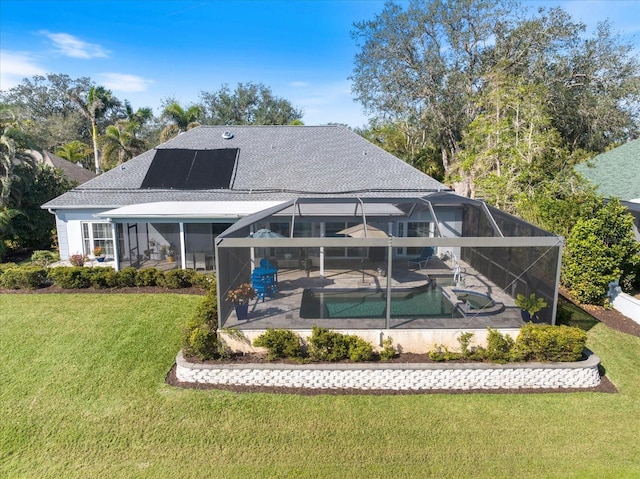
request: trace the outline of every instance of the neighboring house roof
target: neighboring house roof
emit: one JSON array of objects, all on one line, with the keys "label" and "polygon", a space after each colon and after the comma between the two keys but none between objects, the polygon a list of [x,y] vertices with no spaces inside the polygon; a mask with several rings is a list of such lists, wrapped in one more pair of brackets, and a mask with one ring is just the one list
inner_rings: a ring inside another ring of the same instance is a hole
[{"label": "neighboring house roof", "polygon": [[40,163],[45,164],[56,169],[61,170],[64,177],[71,181],[75,182],[79,185],[84,183],[96,177],[95,173],[83,167],[79,164],[71,162],[47,151],[42,152],[42,153],[35,150],[26,150],[32,156]]},{"label": "neighboring house roof", "polygon": [[[371,143],[343,126],[201,126],[188,131],[64,194],[42,206],[46,208],[113,208],[132,204],[168,201],[283,201],[297,197],[325,195],[338,196],[349,195],[374,196],[413,196],[430,192],[448,190],[446,186]],[[208,150],[237,148],[239,153],[231,187],[227,189],[200,189],[190,190],[168,189],[142,189],[141,185],[158,150]],[[234,135],[227,139],[223,138],[225,131]]]},{"label": "neighboring house roof", "polygon": [[576,170],[580,173],[591,183],[596,186],[599,193],[608,198],[614,197],[627,201],[640,198],[640,139],[627,143],[609,151],[601,154],[584,163],[577,165]]}]

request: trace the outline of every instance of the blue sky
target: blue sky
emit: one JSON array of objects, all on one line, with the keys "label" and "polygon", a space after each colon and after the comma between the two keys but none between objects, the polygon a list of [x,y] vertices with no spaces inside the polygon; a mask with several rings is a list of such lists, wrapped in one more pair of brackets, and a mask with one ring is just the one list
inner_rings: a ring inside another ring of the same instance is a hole
[{"label": "blue sky", "polygon": [[[233,90],[238,82],[263,83],[304,111],[303,121],[308,125],[336,122],[356,127],[365,125],[367,120],[359,104],[353,101],[349,79],[357,47],[350,34],[354,22],[371,19],[383,8],[385,2],[363,0],[203,1],[141,0],[137,1],[1,0],[0,5],[0,89],[7,89],[36,74],[65,73],[74,78],[89,76],[97,83],[109,87],[120,100],[129,99],[135,108],[149,106],[158,114],[161,99],[173,96],[184,105],[196,102],[201,91],[216,91],[226,82]],[[561,6],[592,29],[600,19],[610,18],[615,29],[636,45],[636,52],[640,53],[640,0],[530,0],[523,3],[531,8]]]}]

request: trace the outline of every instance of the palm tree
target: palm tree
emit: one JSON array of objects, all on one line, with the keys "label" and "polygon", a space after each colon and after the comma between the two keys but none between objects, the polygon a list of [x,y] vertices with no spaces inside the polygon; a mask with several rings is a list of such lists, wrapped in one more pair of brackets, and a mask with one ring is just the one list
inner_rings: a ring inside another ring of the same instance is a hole
[{"label": "palm tree", "polygon": [[84,165],[86,159],[92,152],[92,148],[85,143],[79,140],[73,140],[57,148],[55,154],[60,157],[74,163],[79,163]]},{"label": "palm tree", "polygon": [[200,125],[199,119],[203,114],[203,108],[199,105],[192,105],[186,110],[176,101],[172,101],[163,109],[162,117],[168,119],[173,122],[173,123],[164,128],[160,137],[161,141],[166,141],[180,132],[185,131]]},{"label": "palm tree", "polygon": [[135,123],[129,123],[125,121],[107,127],[105,134],[99,137],[98,142],[103,149],[105,170],[125,162],[137,155],[143,152],[146,148],[145,142],[135,136]]},{"label": "palm tree", "polygon": [[100,167],[100,163],[98,147],[98,133],[97,120],[104,114],[107,109],[115,107],[119,104],[118,100],[113,96],[111,91],[101,86],[96,87],[92,86],[89,91],[85,100],[80,97],[80,92],[76,89],[68,93],[69,98],[79,107],[82,114],[91,124],[92,138],[94,153],[95,170],[98,175],[101,172]]},{"label": "palm tree", "polygon": [[[14,189],[13,187],[14,181],[23,181],[31,179],[35,176],[36,168],[36,159],[31,155],[24,151],[33,147],[30,139],[22,130],[13,112],[6,108],[0,108],[0,207],[6,207],[10,196]],[[18,166],[26,166],[27,168],[22,168],[20,174],[24,175],[25,171],[30,172],[31,178],[20,177],[16,171]]]},{"label": "palm tree", "polygon": [[134,112],[132,107],[129,101],[125,99],[124,104],[127,121],[132,124],[136,124],[135,130],[136,134],[144,124],[153,118],[153,113],[151,108],[146,107],[140,108]]}]

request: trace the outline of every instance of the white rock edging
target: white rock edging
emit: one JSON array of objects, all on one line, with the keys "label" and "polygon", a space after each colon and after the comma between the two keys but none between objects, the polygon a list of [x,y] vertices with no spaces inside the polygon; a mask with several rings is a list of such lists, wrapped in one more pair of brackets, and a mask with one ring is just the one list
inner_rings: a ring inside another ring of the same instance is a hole
[{"label": "white rock edging", "polygon": [[589,388],[598,386],[601,382],[598,368],[600,358],[588,350],[586,360],[572,363],[517,363],[505,364],[473,363],[434,363],[414,364],[410,363],[312,364],[301,365],[283,364],[198,364],[186,362],[180,350],[176,359],[176,377],[182,382],[222,385],[305,388],[316,389],[409,390],[485,389],[564,388]]}]

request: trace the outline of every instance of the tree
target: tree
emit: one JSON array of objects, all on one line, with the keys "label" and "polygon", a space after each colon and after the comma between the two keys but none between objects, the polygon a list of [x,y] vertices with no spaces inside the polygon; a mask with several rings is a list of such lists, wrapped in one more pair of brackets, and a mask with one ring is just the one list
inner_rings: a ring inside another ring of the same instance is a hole
[{"label": "tree", "polygon": [[439,181],[444,181],[444,171],[442,167],[442,163],[439,159],[439,153],[434,145],[426,142],[424,138],[415,136],[408,136],[405,132],[408,130],[401,125],[379,123],[374,121],[370,123],[366,129],[355,131],[359,134],[371,142],[377,145],[421,171]]},{"label": "tree", "polygon": [[121,123],[114,125],[109,125],[106,129],[105,134],[99,137],[98,143],[103,150],[103,162],[105,170],[111,169],[115,166],[123,163],[140,154],[146,150],[146,145],[144,141],[137,138],[135,134],[135,130],[131,124]]},{"label": "tree", "polygon": [[11,236],[13,245],[17,248],[40,249],[48,249],[52,247],[52,233],[55,229],[55,217],[47,211],[41,208],[42,204],[70,190],[75,184],[66,179],[61,172],[48,166],[43,166],[38,169],[32,182],[21,184],[22,189],[20,208],[21,214],[13,218]]},{"label": "tree", "polygon": [[302,116],[302,111],[293,107],[288,100],[275,96],[271,89],[260,83],[256,84],[250,82],[246,84],[238,83],[236,90],[232,92],[227,85],[223,85],[217,92],[201,92],[200,96],[205,108],[205,120],[208,124],[223,125],[288,125],[300,120]]},{"label": "tree", "polygon": [[463,130],[478,112],[472,97],[480,86],[480,79],[485,70],[484,63],[492,42],[514,18],[510,2],[462,0],[458,1],[433,0],[428,2],[411,0],[406,9],[390,1],[374,20],[357,23],[352,34],[361,50],[356,56],[354,71],[351,77],[357,100],[379,121],[399,126],[410,143],[428,147],[431,143],[439,149],[444,172],[448,172],[454,157],[458,150]]},{"label": "tree", "polygon": [[83,91],[88,91],[91,84],[90,79],[85,77],[73,80],[68,75],[50,74],[46,76],[35,76],[30,79],[24,79],[22,83],[6,91],[0,92],[0,97],[3,103],[10,107],[20,121],[24,130],[42,150],[53,151],[59,146],[73,140],[90,141],[90,131],[86,127],[86,123],[75,102],[70,99],[67,92],[76,89]]},{"label": "tree", "polygon": [[105,114],[106,111],[120,106],[120,102],[112,94],[112,92],[101,86],[91,86],[85,97],[79,87],[68,92],[69,98],[76,103],[84,117],[90,122],[91,128],[91,136],[94,152],[94,162],[95,170],[98,175],[101,171],[99,151],[98,150],[98,119]]},{"label": "tree", "polygon": [[10,242],[14,234],[14,219],[24,214],[20,208],[23,197],[24,188],[29,186],[33,181],[37,170],[34,157],[24,152],[25,149],[33,147],[31,138],[22,131],[20,123],[12,111],[3,106],[0,110],[0,259],[4,257]]},{"label": "tree", "polygon": [[[356,23],[353,35],[360,47],[352,76],[354,93],[377,124],[387,124],[400,129],[408,140],[406,145],[439,149],[443,169],[448,176],[459,170],[458,159],[463,134],[482,111],[480,101],[492,87],[487,81],[496,74],[515,79],[524,87],[541,88],[550,124],[560,136],[562,146],[571,154],[581,150],[602,151],[612,144],[638,136],[637,107],[640,98],[640,68],[631,48],[611,33],[610,25],[603,23],[592,37],[584,40],[585,25],[571,21],[571,17],[561,9],[540,10],[534,15],[522,16],[518,3],[505,0],[435,0],[427,1],[411,0],[405,8],[391,2],[372,21]],[[471,182],[461,181],[456,188],[461,194],[470,195]]]},{"label": "tree", "polygon": [[567,150],[563,148],[560,136],[552,126],[546,103],[546,92],[544,86],[525,83],[519,78],[498,73],[488,75],[483,92],[477,104],[480,112],[464,132],[461,149],[457,156],[460,175],[464,181],[468,181],[470,196],[483,198],[497,207],[514,214],[519,213],[522,202],[531,197],[540,185],[564,171],[566,176],[571,173],[574,162]]},{"label": "tree", "polygon": [[553,127],[559,132],[566,146],[572,150],[580,149],[595,152],[605,151],[610,144],[619,144],[638,134],[638,101],[640,97],[640,68],[637,56],[633,56],[633,46],[612,32],[610,21],[600,22],[591,38],[585,38],[586,25],[573,22],[569,14],[559,7],[548,10],[540,9],[537,15],[521,22],[497,41],[492,55],[491,63],[503,69],[506,74],[518,76],[533,84],[544,86]]},{"label": "tree", "polygon": [[36,166],[34,157],[23,151],[34,147],[32,140],[22,129],[20,123],[11,110],[4,107],[0,109],[0,207],[4,208],[9,205],[10,198],[14,196],[14,202],[19,208],[20,202],[20,194],[17,186],[21,183],[31,182],[35,174]]},{"label": "tree", "polygon": [[575,298],[582,302],[599,304],[605,299],[609,283],[618,280],[625,291],[629,291],[635,279],[635,272],[640,259],[640,244],[635,239],[633,229],[633,218],[617,199],[613,199],[596,211],[593,217],[579,220],[572,230],[567,242],[563,260],[562,280]]},{"label": "tree", "polygon": [[103,165],[106,170],[123,163],[140,154],[146,150],[147,146],[146,142],[137,136],[145,124],[153,118],[152,110],[149,108],[141,108],[134,112],[129,102],[125,100],[125,108],[126,118],[118,120],[114,125],[107,126],[104,134],[99,137],[98,142],[99,146],[103,149]]},{"label": "tree", "polygon": [[197,104],[191,105],[186,109],[179,104],[175,99],[167,99],[164,103],[163,111],[161,116],[171,122],[169,125],[164,128],[160,136],[161,141],[166,141],[180,133],[181,131],[185,131],[200,125],[200,120],[203,113],[203,107]]},{"label": "tree", "polygon": [[74,140],[62,145],[56,149],[55,154],[60,157],[74,163],[79,163],[88,168],[87,159],[92,152],[92,148],[85,143],[79,140]]}]

